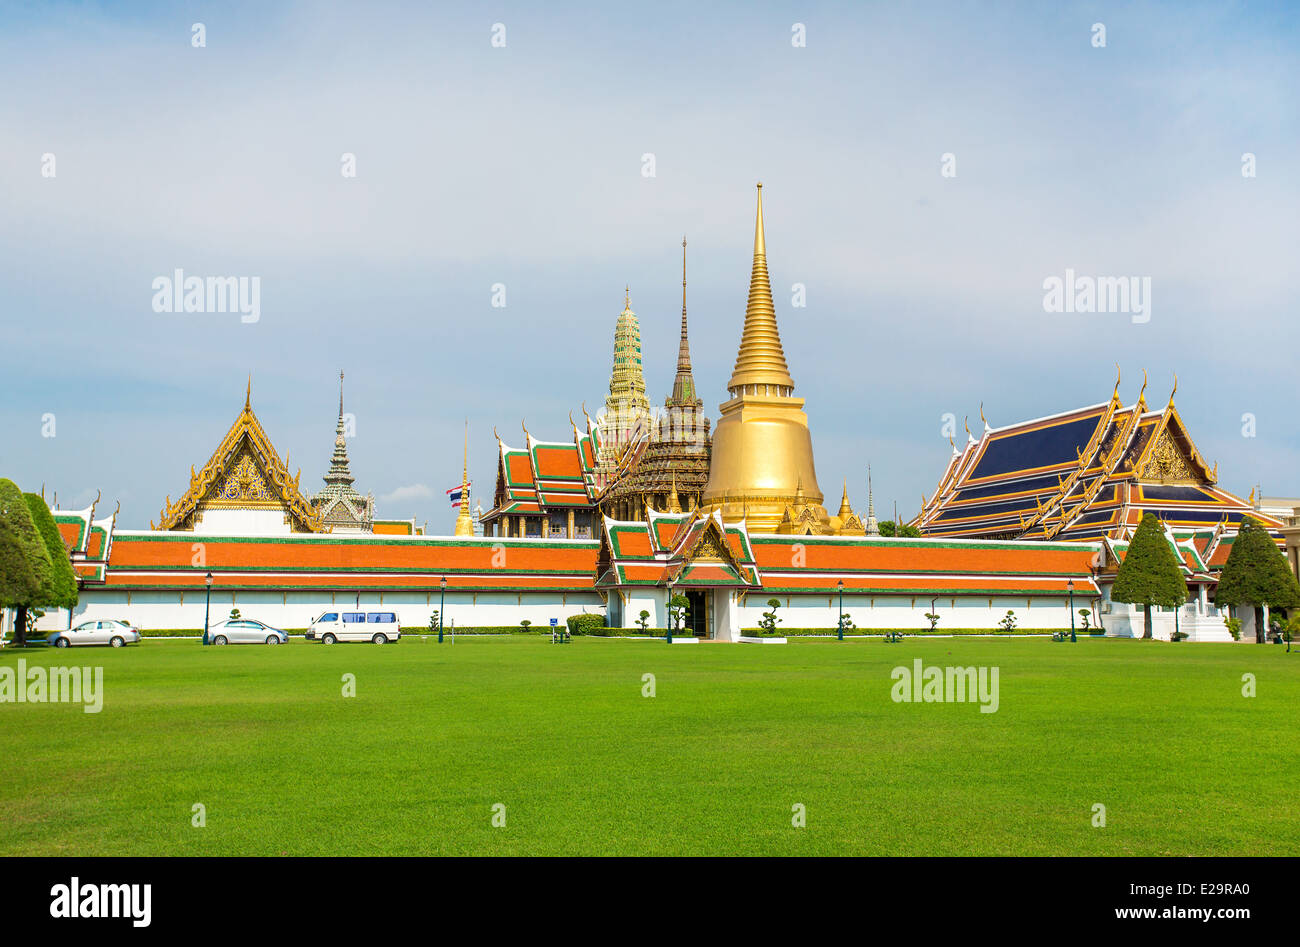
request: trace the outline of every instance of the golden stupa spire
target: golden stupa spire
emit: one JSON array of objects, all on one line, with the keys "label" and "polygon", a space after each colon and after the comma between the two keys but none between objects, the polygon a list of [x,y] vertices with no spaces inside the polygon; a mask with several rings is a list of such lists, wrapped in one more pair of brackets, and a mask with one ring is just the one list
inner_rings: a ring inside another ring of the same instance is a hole
[{"label": "golden stupa spire", "polygon": [[468,445],[468,422],[466,418],[465,427],[465,441],[462,484],[459,508],[454,531],[456,537],[474,536],[473,520],[470,511],[470,504],[469,485],[467,467]]},{"label": "golden stupa spire", "polygon": [[789,373],[779,334],[767,265],[760,181],[758,191],[752,272],[743,333],[734,370],[727,387],[734,397],[748,386],[773,386],[756,393],[789,397],[795,384]]}]

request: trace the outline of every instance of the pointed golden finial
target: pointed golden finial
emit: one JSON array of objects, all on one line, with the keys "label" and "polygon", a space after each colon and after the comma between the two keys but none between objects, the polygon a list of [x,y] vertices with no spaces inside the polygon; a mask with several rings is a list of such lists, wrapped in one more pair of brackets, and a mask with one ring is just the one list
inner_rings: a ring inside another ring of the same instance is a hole
[{"label": "pointed golden finial", "polygon": [[1169,406],[1173,406],[1174,402],[1174,398],[1177,390],[1177,376],[1175,371],[1173,378],[1173,388],[1169,397]]},{"label": "pointed golden finial", "polygon": [[525,446],[528,447],[530,446],[529,442],[530,438],[529,432],[527,431],[524,420],[521,419],[521,427],[526,439]]},{"label": "pointed golden finial", "polygon": [[246,398],[245,409],[248,410],[251,406],[251,372],[248,377],[248,381],[246,391]]},{"label": "pointed golden finial", "polygon": [[630,311],[630,284],[625,285],[625,308],[624,312]]},{"label": "pointed golden finial", "polygon": [[726,387],[733,396],[754,385],[771,395],[784,396],[790,395],[794,386],[785,358],[776,318],[766,257],[761,182],[758,186],[753,265],[742,337],[733,373]]},{"label": "pointed golden finial", "polygon": [[1256,490],[1253,485],[1247,501],[1249,505],[1254,506],[1255,504],[1255,498]]},{"label": "pointed golden finial", "polygon": [[968,435],[968,439],[973,439],[969,426],[969,419],[967,415],[964,419],[965,430]]},{"label": "pointed golden finial", "polygon": [[959,453],[955,446],[955,442],[954,438],[950,436],[949,438],[951,449],[952,447],[952,453],[955,455]]},{"label": "pointed golden finial", "polygon": [[1119,363],[1116,361],[1117,376],[1112,397],[1112,400],[1118,400],[1118,392],[1122,375]]},{"label": "pointed golden finial", "polygon": [[852,511],[847,493],[847,478],[845,478],[843,488],[841,507],[838,514],[841,519],[841,525],[843,526],[848,517],[852,517]]},{"label": "pointed golden finial", "polygon": [[675,479],[675,468],[672,473],[672,482],[671,491],[668,502],[668,506],[667,513],[680,514],[682,510],[680,499],[676,490]]},{"label": "pointed golden finial", "polygon": [[1148,381],[1147,373],[1145,369],[1143,369],[1143,374],[1144,380],[1139,395],[1138,404],[1145,409],[1146,405],[1144,395]]},{"label": "pointed golden finial", "polygon": [[984,413],[983,402],[980,402],[980,418],[983,423],[986,430],[990,429],[990,426],[986,418]]}]

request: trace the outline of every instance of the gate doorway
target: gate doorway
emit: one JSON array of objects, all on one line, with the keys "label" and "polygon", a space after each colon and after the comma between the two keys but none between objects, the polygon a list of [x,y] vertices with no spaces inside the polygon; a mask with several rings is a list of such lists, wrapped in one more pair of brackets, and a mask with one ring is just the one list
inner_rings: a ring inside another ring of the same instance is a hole
[{"label": "gate doorway", "polygon": [[683,624],[688,635],[703,639],[712,637],[710,631],[709,596],[705,591],[697,590],[688,590],[684,592],[688,600],[687,614]]}]

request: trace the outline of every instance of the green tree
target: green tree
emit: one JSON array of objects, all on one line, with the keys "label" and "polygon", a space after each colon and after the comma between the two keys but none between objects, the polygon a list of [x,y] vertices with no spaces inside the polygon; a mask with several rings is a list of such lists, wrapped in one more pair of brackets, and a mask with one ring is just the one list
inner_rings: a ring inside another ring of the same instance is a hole
[{"label": "green tree", "polygon": [[1163,527],[1155,515],[1148,512],[1144,516],[1131,541],[1111,591],[1112,600],[1132,604],[1142,604],[1144,615],[1144,639],[1152,639],[1152,606],[1157,605],[1168,608],[1181,607],[1187,600],[1187,588],[1178,559],[1166,538]]},{"label": "green tree", "polygon": [[781,605],[780,599],[774,598],[770,598],[767,603],[770,609],[768,612],[764,612],[759,622],[759,626],[769,635],[774,635],[776,630],[776,624],[782,620],[775,614]]},{"label": "green tree", "polygon": [[1285,557],[1262,524],[1254,518],[1244,517],[1216,587],[1215,604],[1219,606],[1250,606],[1254,608],[1256,641],[1264,643],[1263,607],[1290,608],[1300,604],[1300,585],[1288,567]]},{"label": "green tree", "polygon": [[25,492],[24,497],[34,524],[43,541],[50,558],[52,569],[51,582],[46,596],[44,589],[38,605],[42,607],[62,608],[71,611],[78,602],[77,578],[73,569],[69,553],[48,506],[40,495]]},{"label": "green tree", "polygon": [[689,609],[689,599],[685,594],[675,593],[670,598],[668,608],[671,628],[675,631],[680,631],[682,623]]},{"label": "green tree", "polygon": [[647,633],[648,624],[650,616],[650,611],[642,609],[639,614],[639,617],[636,623],[640,626],[643,634]]},{"label": "green tree", "polygon": [[894,521],[890,520],[885,520],[878,524],[880,536],[892,538],[898,536],[901,538],[920,538],[921,534],[919,528],[914,525],[905,523],[902,527],[900,532]]},{"label": "green tree", "polygon": [[54,585],[53,568],[48,551],[22,493],[11,480],[0,478],[0,607],[16,608],[14,643],[20,645],[26,644],[27,609],[39,606],[43,598],[53,594]]}]

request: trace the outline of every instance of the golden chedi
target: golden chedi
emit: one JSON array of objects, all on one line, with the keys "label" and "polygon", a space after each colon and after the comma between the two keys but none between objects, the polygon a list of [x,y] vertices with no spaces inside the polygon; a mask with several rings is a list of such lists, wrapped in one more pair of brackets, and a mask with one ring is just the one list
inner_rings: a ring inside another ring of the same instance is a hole
[{"label": "golden chedi", "polygon": [[704,509],[721,509],[727,518],[744,516],[751,532],[777,532],[790,506],[796,506],[805,524],[815,524],[813,532],[830,532],[829,520],[816,477],[812,446],[803,399],[794,397],[794,383],[787,368],[776,319],[767,266],[760,182],[758,196],[753,265],[743,333],[733,374],[727,386],[731,399],[720,407],[721,417],[714,432],[709,478],[701,500]]}]

